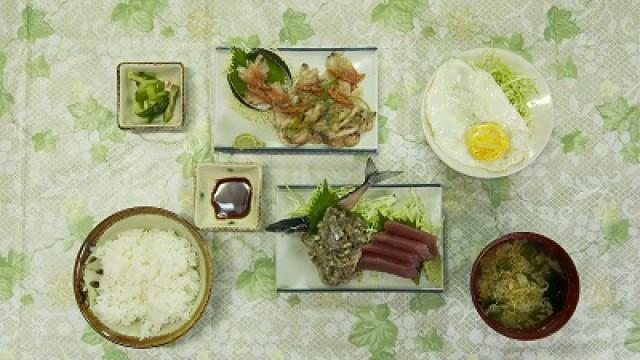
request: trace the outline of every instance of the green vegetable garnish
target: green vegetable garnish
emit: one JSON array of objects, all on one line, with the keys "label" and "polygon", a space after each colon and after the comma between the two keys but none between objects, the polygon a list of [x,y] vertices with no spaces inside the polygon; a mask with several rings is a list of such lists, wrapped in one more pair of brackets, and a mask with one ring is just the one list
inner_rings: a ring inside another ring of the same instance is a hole
[{"label": "green vegetable garnish", "polygon": [[156,79],[155,75],[151,73],[141,72],[135,72],[129,71],[127,75],[129,79],[134,81],[139,84],[145,82],[145,80],[154,80]]},{"label": "green vegetable garnish", "polygon": [[143,110],[139,112],[136,112],[136,115],[149,119],[150,122],[154,117],[160,114],[162,114],[167,107],[169,103],[169,97],[167,92],[165,92],[160,95],[158,95],[157,100],[153,101],[145,101],[143,104]]},{"label": "green vegetable garnish", "polygon": [[251,149],[262,148],[266,146],[266,142],[262,141],[255,136],[247,133],[244,133],[237,136],[234,141],[233,146],[236,149],[242,150]]},{"label": "green vegetable garnish", "polygon": [[165,89],[164,81],[157,79],[155,75],[151,73],[141,72],[134,72],[130,71],[127,75],[128,79],[136,82],[137,88],[135,95],[134,113],[139,117],[146,118],[148,122],[152,122],[154,118],[162,114],[164,122],[168,122],[172,118],[179,87],[173,84],[169,89]]},{"label": "green vegetable garnish", "polygon": [[308,214],[309,224],[309,232],[313,234],[317,233],[318,226],[328,208],[335,207],[339,203],[340,197],[337,192],[329,188],[327,181],[325,180],[320,188],[315,191],[314,192],[311,197]]},{"label": "green vegetable garnish", "polygon": [[[402,204],[398,204],[398,200],[393,194],[372,198],[361,198],[352,211],[363,219],[368,225],[370,233],[382,231],[385,222],[391,220],[397,221],[430,233],[434,231],[428,212],[421,199],[417,196],[413,196]],[[341,197],[353,190],[351,187],[330,188],[325,180],[319,187],[314,190],[308,200],[296,199],[298,206],[289,216],[308,216],[310,221],[310,228],[315,232],[318,223],[322,218],[326,209],[337,205]]]},{"label": "green vegetable garnish", "polygon": [[537,93],[537,88],[533,79],[524,77],[515,73],[501,60],[494,54],[485,57],[475,63],[475,66],[488,72],[493,78],[499,86],[510,102],[516,109],[528,124],[530,115],[527,103],[530,96]]},{"label": "green vegetable garnish", "polygon": [[246,67],[248,60],[248,53],[244,50],[240,48],[232,48],[231,51],[232,55],[230,71],[229,73],[230,81],[237,92],[244,96],[247,86],[245,82],[241,80],[239,76],[237,71],[238,67]]},{"label": "green vegetable garnish", "polygon": [[179,93],[179,87],[175,84],[170,87],[169,92],[169,103],[163,115],[163,119],[165,123],[169,122],[173,116],[173,115],[177,101],[177,97]]}]

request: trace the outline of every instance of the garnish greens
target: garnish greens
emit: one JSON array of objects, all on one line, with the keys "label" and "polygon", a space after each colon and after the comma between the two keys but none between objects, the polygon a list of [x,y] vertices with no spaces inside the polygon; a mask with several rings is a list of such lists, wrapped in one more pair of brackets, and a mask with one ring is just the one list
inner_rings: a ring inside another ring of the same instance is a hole
[{"label": "garnish greens", "polygon": [[341,196],[336,189],[329,188],[327,181],[325,180],[322,185],[315,190],[307,202],[302,201],[298,197],[299,206],[292,212],[291,216],[307,216],[309,220],[309,233],[316,234],[318,230],[318,226],[324,215],[327,209],[337,206]]},{"label": "garnish greens", "polygon": [[475,63],[475,66],[488,72],[493,78],[499,86],[510,102],[516,109],[528,124],[530,114],[527,105],[527,100],[531,94],[537,94],[537,88],[533,79],[524,77],[515,73],[501,60],[493,54],[485,57]]},{"label": "garnish greens", "polygon": [[179,90],[177,85],[157,79],[154,73],[128,71],[127,75],[129,79],[135,82],[137,86],[135,97],[134,111],[136,115],[147,119],[147,122],[152,122],[155,117],[162,114],[164,122],[169,122],[173,116]]},{"label": "garnish greens", "polygon": [[[231,52],[232,56],[229,71],[230,80],[233,86],[240,95],[244,96],[247,89],[246,83],[238,76],[238,67],[247,67],[250,60],[251,61],[255,61],[259,53],[258,51],[252,51],[249,49],[245,49],[237,47],[232,47]],[[288,76],[285,70],[268,57],[266,58],[269,69],[268,76],[266,82],[268,84],[279,82],[283,83],[287,80]]]},{"label": "garnish greens", "polygon": [[[403,204],[398,204],[398,200],[393,194],[372,198],[361,198],[352,211],[365,220],[371,233],[382,231],[385,222],[391,220],[400,222],[427,232],[433,232],[434,228],[430,221],[428,211],[418,196],[413,196]],[[327,209],[338,205],[340,198],[352,191],[353,187],[329,187],[326,179],[311,195],[307,201],[299,197],[294,198],[299,206],[289,215],[293,217],[308,216],[310,224],[310,232],[314,234]]]}]

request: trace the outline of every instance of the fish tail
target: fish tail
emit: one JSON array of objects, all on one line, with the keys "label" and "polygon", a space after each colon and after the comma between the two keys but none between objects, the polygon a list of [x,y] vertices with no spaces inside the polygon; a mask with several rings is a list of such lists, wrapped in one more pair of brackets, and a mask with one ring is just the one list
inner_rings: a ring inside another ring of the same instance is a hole
[{"label": "fish tail", "polygon": [[402,171],[379,171],[373,160],[369,157],[367,160],[365,171],[365,184],[372,185],[378,184],[382,182],[398,175],[402,173]]}]

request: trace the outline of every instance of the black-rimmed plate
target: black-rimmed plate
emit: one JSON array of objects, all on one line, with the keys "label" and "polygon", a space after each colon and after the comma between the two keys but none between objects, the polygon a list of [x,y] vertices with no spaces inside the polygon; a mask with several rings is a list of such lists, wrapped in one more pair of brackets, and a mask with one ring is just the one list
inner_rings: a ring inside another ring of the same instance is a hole
[{"label": "black-rimmed plate", "polygon": [[[216,48],[215,75],[214,145],[215,151],[228,152],[279,153],[303,152],[310,153],[375,153],[378,148],[378,121],[376,116],[373,127],[370,131],[363,133],[358,144],[352,147],[333,148],[323,144],[307,144],[297,147],[288,146],[280,140],[277,133],[270,124],[270,119],[274,114],[270,111],[257,111],[246,106],[236,99],[229,85],[227,78],[227,73],[231,60],[230,48],[220,47]],[[343,54],[351,60],[358,72],[366,75],[360,84],[362,91],[361,97],[369,106],[372,111],[378,111],[378,84],[377,47],[358,47],[356,48],[279,48],[275,51],[286,63],[294,78],[303,63],[324,72],[326,59],[332,52],[338,52]]]},{"label": "black-rimmed plate", "polygon": [[[279,234],[276,244],[276,283],[278,292],[302,292],[313,291],[320,292],[343,291],[384,291],[407,292],[440,292],[444,290],[444,268],[445,248],[442,205],[442,187],[438,184],[415,184],[411,185],[379,185],[373,187],[365,194],[365,198],[374,198],[387,195],[394,195],[397,200],[396,204],[401,204],[415,197],[419,198],[425,206],[434,229],[434,234],[438,239],[438,246],[441,256],[439,262],[434,262],[431,266],[435,266],[435,271],[430,271],[431,280],[422,272],[418,285],[411,280],[384,273],[365,271],[361,277],[336,287],[330,287],[322,283],[316,268],[309,258],[307,250],[300,238],[300,233],[294,234]],[[317,186],[307,185],[282,185],[277,188],[277,203],[275,214],[278,219],[290,217],[291,213],[301,201],[307,200]]]}]

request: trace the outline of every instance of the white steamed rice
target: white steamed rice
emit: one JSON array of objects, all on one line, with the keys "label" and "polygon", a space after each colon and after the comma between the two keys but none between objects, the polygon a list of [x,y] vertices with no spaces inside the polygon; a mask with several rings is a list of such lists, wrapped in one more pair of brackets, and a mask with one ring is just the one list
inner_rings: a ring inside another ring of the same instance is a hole
[{"label": "white steamed rice", "polygon": [[197,255],[188,240],[170,231],[136,229],[121,232],[116,239],[96,247],[92,255],[102,262],[104,274],[99,283],[95,305],[93,309],[97,316],[107,323],[125,325],[130,325],[139,322],[141,326],[140,336],[144,338],[158,334],[163,325],[187,320],[191,315],[191,309],[200,287],[199,274],[196,269]]}]

